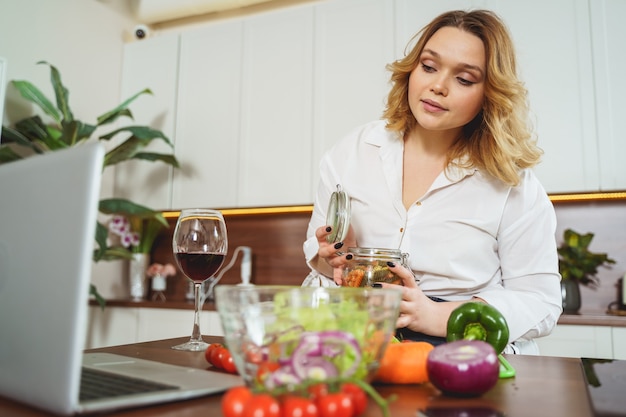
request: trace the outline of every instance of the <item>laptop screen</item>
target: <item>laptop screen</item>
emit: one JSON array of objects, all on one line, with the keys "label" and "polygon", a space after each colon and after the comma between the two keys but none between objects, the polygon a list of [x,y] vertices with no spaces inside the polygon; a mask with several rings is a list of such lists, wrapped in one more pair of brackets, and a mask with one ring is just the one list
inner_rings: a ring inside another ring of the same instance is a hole
[{"label": "laptop screen", "polygon": [[619,360],[582,358],[583,367],[588,385],[588,389],[593,408],[596,416],[601,417],[614,417],[626,415],[626,360]]}]

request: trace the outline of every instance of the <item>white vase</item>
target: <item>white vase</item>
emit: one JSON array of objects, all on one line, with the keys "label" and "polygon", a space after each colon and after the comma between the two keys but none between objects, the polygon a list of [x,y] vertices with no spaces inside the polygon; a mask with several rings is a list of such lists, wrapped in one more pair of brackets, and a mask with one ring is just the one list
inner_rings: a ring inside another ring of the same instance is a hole
[{"label": "white vase", "polygon": [[135,253],[132,260],[129,261],[129,280],[130,296],[133,301],[139,301],[143,300],[146,294],[146,287],[145,283],[146,279],[146,272],[149,261],[149,254],[145,253]]}]

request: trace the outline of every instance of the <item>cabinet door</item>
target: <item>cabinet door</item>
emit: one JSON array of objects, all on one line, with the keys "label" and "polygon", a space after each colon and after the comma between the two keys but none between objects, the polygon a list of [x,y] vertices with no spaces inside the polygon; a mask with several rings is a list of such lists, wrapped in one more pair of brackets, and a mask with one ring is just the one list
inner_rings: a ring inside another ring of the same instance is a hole
[{"label": "cabinet door", "polygon": [[538,137],[538,144],[545,152],[542,163],[536,168],[536,173],[548,192],[569,192],[597,190],[599,186],[598,158],[594,111],[593,76],[587,0],[558,0],[547,2],[540,0],[517,2],[490,0],[487,5],[502,16],[511,30],[519,60],[520,74],[529,91],[530,108]]},{"label": "cabinet door", "polygon": [[549,356],[602,358],[609,359],[613,359],[612,331],[611,327],[605,326],[569,325],[557,325],[550,336],[536,339],[541,355]]},{"label": "cabinet door", "polygon": [[[193,310],[149,308],[138,309],[137,328],[137,342],[142,342],[147,341],[190,336],[192,331],[194,314]],[[215,329],[215,322],[217,313],[213,311],[200,311],[200,329],[202,335],[221,335],[221,328]]]},{"label": "cabinet door", "polygon": [[[414,36],[427,24],[436,17],[442,13],[453,10],[465,10],[476,9],[485,7],[485,0],[440,0],[436,1],[418,0],[395,0],[396,9],[395,14],[396,39],[395,50],[397,58],[403,57],[407,46]],[[414,45],[414,41],[410,43],[411,47]]]},{"label": "cabinet door", "polygon": [[[148,87],[154,95],[143,95],[130,105],[135,120],[120,120],[126,125],[145,125],[162,131],[171,141],[175,141],[175,113],[176,81],[178,77],[178,56],[179,36],[172,34],[166,34],[131,43],[124,46],[121,93],[123,101]],[[159,162],[137,161],[129,161],[116,166],[115,185],[115,196],[129,199],[137,203],[156,209],[167,209],[171,207],[170,189],[172,168],[168,165]],[[172,153],[173,149],[162,141],[157,139],[152,142],[147,149],[159,153]]]},{"label": "cabinet door", "polygon": [[252,17],[244,21],[244,45],[242,83],[241,143],[239,164],[239,206],[262,206],[310,203],[312,116],[312,81],[313,15],[311,7],[296,7]]},{"label": "cabinet door", "polygon": [[394,59],[393,40],[393,3],[387,0],[338,0],[318,4],[315,9],[315,64],[313,152],[313,171],[312,196],[315,195],[319,176],[318,167],[322,154],[351,130],[362,124],[381,118],[388,90],[389,74],[384,67]]},{"label": "cabinet door", "polygon": [[107,306],[104,310],[99,307],[94,306],[90,306],[88,318],[89,322],[85,347],[88,349],[133,343],[137,343],[138,321],[139,309],[133,308],[117,308]]},{"label": "cabinet door", "polygon": [[600,190],[621,190],[626,189],[626,164],[624,160],[626,153],[626,141],[623,136],[623,119],[626,114],[626,80],[624,76],[626,72],[626,56],[623,52],[626,39],[626,26],[623,21],[623,17],[626,13],[626,3],[622,0],[594,0],[590,2],[594,66],[595,74],[597,131],[599,139],[600,165]]},{"label": "cabinet door", "polygon": [[626,360],[626,327],[621,327],[612,329],[613,345],[613,358],[620,360]]},{"label": "cabinet door", "polygon": [[198,207],[234,207],[238,205],[237,193],[240,165],[239,161],[240,109],[242,50],[242,23],[238,21],[228,21],[181,34],[180,75],[177,115],[176,155],[183,167],[174,172],[173,189],[173,208]]}]

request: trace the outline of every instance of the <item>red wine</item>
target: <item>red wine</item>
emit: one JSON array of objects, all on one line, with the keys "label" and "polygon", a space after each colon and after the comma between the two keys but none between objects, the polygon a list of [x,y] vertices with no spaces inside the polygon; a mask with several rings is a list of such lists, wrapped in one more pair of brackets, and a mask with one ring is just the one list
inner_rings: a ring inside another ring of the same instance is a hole
[{"label": "red wine", "polygon": [[176,259],[180,267],[186,276],[195,282],[202,282],[211,277],[219,269],[223,262],[225,257],[225,254],[207,253],[180,253],[176,253]]}]

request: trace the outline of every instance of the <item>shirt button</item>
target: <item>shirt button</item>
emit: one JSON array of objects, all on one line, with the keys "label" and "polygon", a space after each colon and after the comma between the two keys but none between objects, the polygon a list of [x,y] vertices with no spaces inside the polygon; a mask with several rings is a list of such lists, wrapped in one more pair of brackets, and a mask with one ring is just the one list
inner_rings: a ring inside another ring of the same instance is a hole
[{"label": "shirt button", "polygon": [[400,228],[400,232],[401,234],[404,230],[404,228]]},{"label": "shirt button", "polygon": [[415,203],[417,207],[418,206],[421,206],[422,205],[421,201],[419,201]]}]

